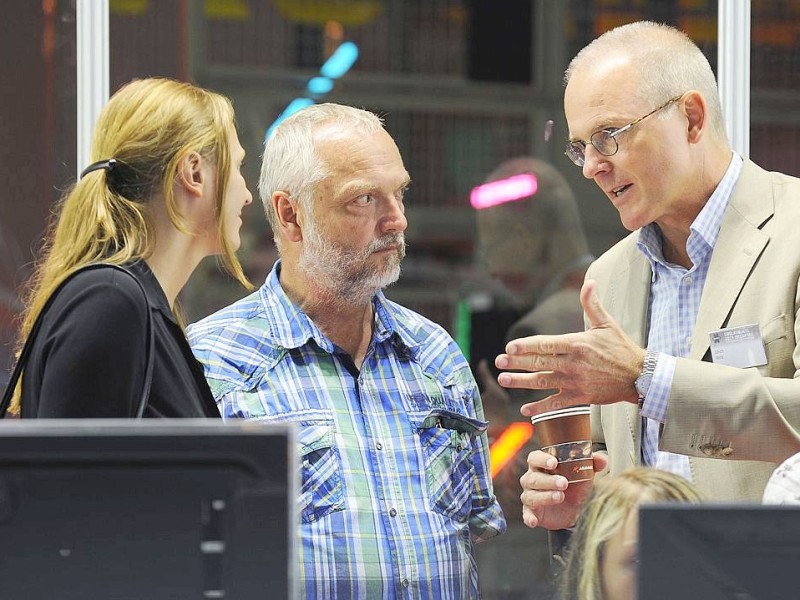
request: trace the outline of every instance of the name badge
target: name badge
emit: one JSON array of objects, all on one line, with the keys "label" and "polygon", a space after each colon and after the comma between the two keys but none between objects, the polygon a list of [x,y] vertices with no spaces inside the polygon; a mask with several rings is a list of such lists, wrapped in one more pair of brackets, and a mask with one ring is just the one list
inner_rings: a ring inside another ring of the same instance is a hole
[{"label": "name badge", "polygon": [[737,327],[717,330],[709,333],[711,351],[711,355],[714,363],[743,368],[755,367],[767,364],[766,352],[758,324],[750,324]]}]

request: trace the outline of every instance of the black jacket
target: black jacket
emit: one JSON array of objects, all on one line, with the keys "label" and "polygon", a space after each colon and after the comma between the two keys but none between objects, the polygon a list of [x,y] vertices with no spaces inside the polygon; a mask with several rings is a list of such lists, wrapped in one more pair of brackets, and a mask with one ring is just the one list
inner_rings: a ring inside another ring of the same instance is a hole
[{"label": "black jacket", "polygon": [[135,281],[125,273],[111,268],[101,268],[78,274],[61,290],[45,316],[22,376],[22,418],[101,417],[135,417],[144,382],[148,348],[146,336],[147,310],[152,313],[154,338],[153,379],[143,417],[220,417],[203,374],[202,366],[197,362],[156,278],[145,262],[141,261],[127,266],[145,289],[149,306],[145,306],[141,292]]}]

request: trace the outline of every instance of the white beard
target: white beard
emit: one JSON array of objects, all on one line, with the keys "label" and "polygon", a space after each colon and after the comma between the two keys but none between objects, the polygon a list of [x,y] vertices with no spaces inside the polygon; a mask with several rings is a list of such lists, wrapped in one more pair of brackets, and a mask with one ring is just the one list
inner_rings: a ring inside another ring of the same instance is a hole
[{"label": "white beard", "polygon": [[[375,240],[363,251],[350,250],[323,237],[316,223],[304,230],[304,239],[298,263],[298,267],[308,278],[311,283],[335,299],[358,305],[369,302],[378,291],[397,281],[400,274],[400,263],[405,254],[405,243],[403,233],[392,233]],[[390,245],[398,245],[397,253],[386,256],[386,262],[382,265],[373,265],[368,263],[370,256],[375,252]]]}]

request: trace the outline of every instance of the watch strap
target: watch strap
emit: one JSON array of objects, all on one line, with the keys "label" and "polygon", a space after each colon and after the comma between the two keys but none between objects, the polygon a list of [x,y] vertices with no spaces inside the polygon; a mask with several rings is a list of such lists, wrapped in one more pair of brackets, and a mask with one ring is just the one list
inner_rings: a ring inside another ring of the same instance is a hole
[{"label": "watch strap", "polygon": [[649,389],[652,378],[655,371],[658,359],[658,353],[654,351],[648,350],[646,352],[641,373],[634,383],[640,400],[639,404],[641,405],[644,400]]}]

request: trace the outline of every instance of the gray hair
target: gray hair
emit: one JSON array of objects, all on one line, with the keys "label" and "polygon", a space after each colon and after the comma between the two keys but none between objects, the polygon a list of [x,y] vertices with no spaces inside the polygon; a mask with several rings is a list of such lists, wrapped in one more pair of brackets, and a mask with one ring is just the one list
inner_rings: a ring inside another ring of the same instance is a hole
[{"label": "gray hair", "polygon": [[565,72],[564,83],[568,84],[575,71],[585,65],[589,68],[595,63],[614,55],[627,57],[637,69],[639,96],[654,108],[664,102],[689,90],[697,90],[703,95],[707,104],[710,126],[715,136],[728,143],[716,80],[708,60],[699,48],[685,33],[668,25],[647,21],[640,21],[617,27],[601,35],[585,47],[573,58]]},{"label": "gray hair", "polygon": [[275,191],[283,191],[301,204],[308,203],[312,210],[316,185],[330,175],[328,167],[318,155],[316,148],[320,131],[324,130],[334,137],[350,137],[375,133],[383,127],[382,120],[376,115],[368,111],[348,106],[330,103],[324,103],[307,107],[290,116],[276,127],[265,143],[258,188],[267,219],[272,228],[276,243],[280,249],[276,216],[273,209],[271,198]]}]

